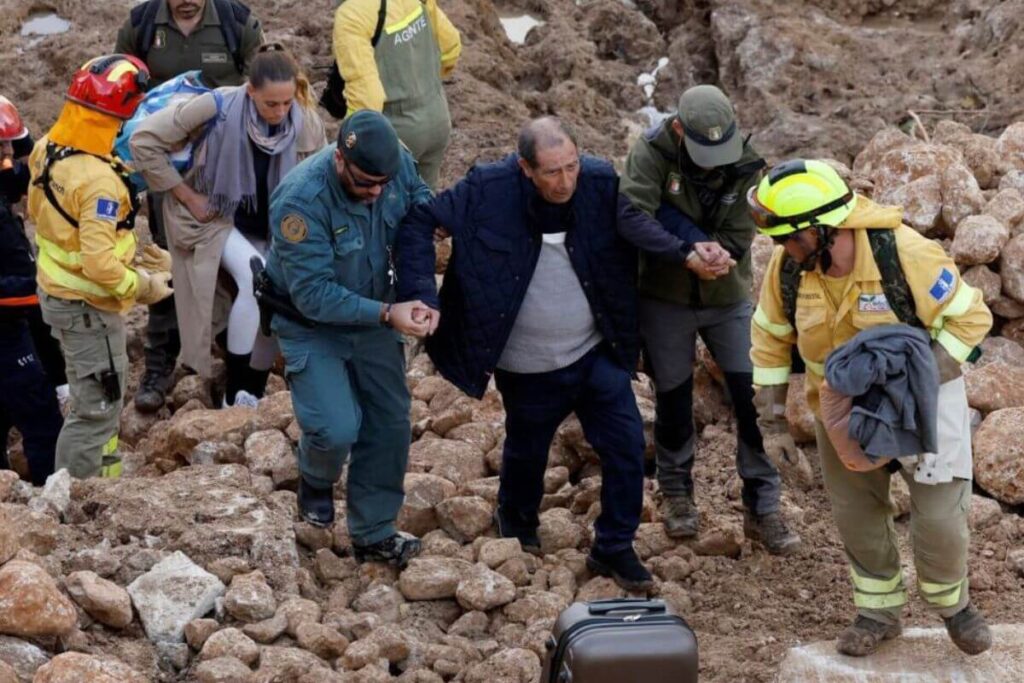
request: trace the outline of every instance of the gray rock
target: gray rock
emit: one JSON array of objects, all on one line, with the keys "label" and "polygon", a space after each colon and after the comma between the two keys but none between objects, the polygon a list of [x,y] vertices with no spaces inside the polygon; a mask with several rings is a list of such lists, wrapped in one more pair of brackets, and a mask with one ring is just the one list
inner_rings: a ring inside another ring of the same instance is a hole
[{"label": "gray rock", "polygon": [[870,657],[854,658],[837,654],[834,641],[822,641],[791,649],[780,665],[777,683],[897,683],[912,680],[918,683],[945,683],[949,681],[968,681],[987,682],[1024,680],[1024,626],[1016,624],[992,626],[994,647],[982,657],[963,657],[951,643],[944,628],[911,628],[904,631],[903,636],[888,643]]},{"label": "gray rock", "polygon": [[154,642],[182,642],[185,625],[192,620],[202,617],[213,609],[215,601],[225,593],[225,586],[217,577],[201,568],[179,550],[153,567],[150,571],[136,579],[127,589],[150,640]]},{"label": "gray rock", "polygon": [[31,643],[16,638],[0,635],[0,661],[4,661],[14,669],[20,681],[26,682],[31,681],[37,669],[49,661],[49,657],[42,649]]}]

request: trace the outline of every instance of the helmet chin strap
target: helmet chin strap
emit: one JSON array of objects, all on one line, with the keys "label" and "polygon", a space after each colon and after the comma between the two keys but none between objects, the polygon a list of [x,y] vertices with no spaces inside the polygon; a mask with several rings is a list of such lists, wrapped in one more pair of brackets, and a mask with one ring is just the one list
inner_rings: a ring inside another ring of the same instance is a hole
[{"label": "helmet chin strap", "polygon": [[816,230],[818,241],[818,245],[815,249],[800,265],[803,270],[809,272],[814,270],[820,261],[822,273],[826,273],[831,268],[832,262],[832,256],[830,250],[834,243],[835,229],[828,226],[817,223],[812,223],[812,227]]}]

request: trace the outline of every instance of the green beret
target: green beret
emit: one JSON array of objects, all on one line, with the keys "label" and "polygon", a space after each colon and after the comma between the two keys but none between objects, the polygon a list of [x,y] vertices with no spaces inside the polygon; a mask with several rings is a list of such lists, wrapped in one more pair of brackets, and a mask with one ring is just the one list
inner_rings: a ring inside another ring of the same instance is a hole
[{"label": "green beret", "polygon": [[399,172],[401,156],[399,139],[391,123],[381,113],[370,110],[359,110],[344,120],[339,132],[338,145],[346,159],[368,175],[393,177]]}]

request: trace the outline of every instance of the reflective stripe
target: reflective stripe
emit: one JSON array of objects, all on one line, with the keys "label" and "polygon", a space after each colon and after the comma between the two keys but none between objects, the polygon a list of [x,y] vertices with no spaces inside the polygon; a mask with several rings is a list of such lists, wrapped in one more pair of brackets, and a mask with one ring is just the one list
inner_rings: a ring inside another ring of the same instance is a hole
[{"label": "reflective stripe", "polygon": [[[961,282],[960,286],[951,301],[943,308],[940,319],[959,317],[967,313],[970,309],[974,299],[975,289],[965,283]],[[933,326],[940,327],[942,325],[935,325],[933,322]]]},{"label": "reflective stripe", "polygon": [[0,307],[18,307],[36,305],[39,303],[38,296],[33,294],[33,295],[18,297],[9,297],[0,299]]},{"label": "reflective stripe", "polygon": [[386,26],[385,31],[388,34],[392,34],[401,30],[407,27],[423,14],[423,9],[422,4],[418,4],[415,10],[404,18],[393,24]]},{"label": "reflective stripe", "polygon": [[790,366],[770,368],[764,368],[755,366],[753,369],[753,384],[763,386],[787,384],[791,370]]},{"label": "reflective stripe", "polygon": [[907,603],[907,599],[906,592],[902,590],[896,593],[882,594],[866,594],[854,591],[854,603],[856,607],[868,609],[888,609],[901,606]]},{"label": "reflective stripe", "polygon": [[114,455],[117,451],[119,443],[119,439],[117,433],[103,445],[101,453],[104,456]]},{"label": "reflective stripe", "polygon": [[850,571],[851,578],[856,590],[868,593],[891,593],[900,586],[902,579],[901,573],[897,573],[893,578],[885,580],[863,577],[857,574],[851,566]]},{"label": "reflective stripe", "polygon": [[957,604],[960,600],[964,581],[962,580],[952,584],[942,584],[923,582],[918,582],[923,598],[930,604],[940,607],[951,607]]},{"label": "reflective stripe", "polygon": [[770,334],[778,338],[785,338],[793,332],[792,326],[787,323],[779,324],[771,322],[759,304],[758,304],[753,316],[753,322]]},{"label": "reflective stripe", "polygon": [[121,460],[110,464],[101,466],[100,473],[100,477],[105,478],[118,478],[122,476],[123,470],[123,464]]},{"label": "reflective stripe", "polygon": [[456,58],[460,55],[461,51],[461,44],[458,44],[447,52],[442,54],[440,58],[442,62],[450,61]]},{"label": "reflective stripe", "polygon": [[[35,238],[40,251],[46,251],[54,261],[68,268],[80,268],[82,264],[80,252],[69,252],[63,249],[53,242],[37,234]],[[117,239],[115,244],[114,253],[115,257],[120,259],[136,246],[136,240],[133,232],[129,232],[124,236]]]},{"label": "reflective stripe", "polygon": [[940,330],[934,339],[947,350],[953,358],[961,363],[965,363],[973,350],[973,348],[964,343],[958,338],[951,333],[945,330]]},{"label": "reflective stripe", "polygon": [[[72,261],[77,258],[80,265],[80,254],[65,251],[46,239],[36,236],[39,247],[37,266],[49,279],[67,289],[104,298],[126,299],[137,285],[137,274],[126,266],[125,273],[117,284],[111,291],[63,267],[61,260]],[[122,255],[128,251],[119,243],[115,249],[116,256],[119,247]],[[130,247],[134,246],[134,237],[123,240]]]},{"label": "reflective stripe", "polygon": [[810,370],[819,376],[824,378],[825,368],[824,363],[819,363],[811,361],[805,358],[803,358],[804,363],[807,369]]}]

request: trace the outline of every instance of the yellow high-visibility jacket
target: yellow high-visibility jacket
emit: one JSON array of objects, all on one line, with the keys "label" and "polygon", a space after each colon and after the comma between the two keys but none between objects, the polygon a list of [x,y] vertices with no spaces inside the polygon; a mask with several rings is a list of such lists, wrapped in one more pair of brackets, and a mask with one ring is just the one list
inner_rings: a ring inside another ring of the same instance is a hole
[{"label": "yellow high-visibility jacket", "polygon": [[[340,71],[345,80],[345,94],[349,114],[362,109],[368,109],[381,112],[388,97],[375,60],[375,50],[371,43],[380,10],[380,0],[344,0],[336,11],[333,32],[333,52]],[[412,21],[421,13],[425,12],[438,45],[441,68],[439,78],[447,78],[454,70],[461,52],[461,41],[459,32],[437,4],[437,0],[388,0],[382,38]]]},{"label": "yellow high-visibility jacket", "polygon": [[902,224],[902,208],[884,207],[858,195],[855,209],[839,229],[855,230],[855,264],[845,284],[845,292],[835,307],[827,294],[820,270],[804,273],[798,291],[794,331],[784,312],[780,285],[780,272],[785,248],[776,247],[768,266],[751,328],[754,384],[762,386],[786,384],[790,373],[792,344],[796,345],[807,367],[805,384],[809,406],[820,417],[818,395],[827,354],[863,330],[874,326],[901,322],[886,303],[880,273],[873,256],[866,227],[894,229],[900,263],[913,297],[917,315],[935,340],[961,363],[985,337],[992,324],[992,315],[983,301],[982,293],[963,282],[956,266],[940,245]]},{"label": "yellow high-visibility jacket", "polygon": [[29,159],[32,181],[28,193],[28,214],[36,226],[35,236],[38,247],[37,280],[41,289],[52,296],[72,300],[82,300],[99,309],[114,312],[124,312],[133,305],[139,279],[130,266],[136,252],[136,238],[133,230],[117,229],[117,224],[129,215],[131,198],[126,187],[110,164],[90,154],[77,154],[56,162],[50,167],[51,187],[62,208],[79,222],[78,229],[70,224],[47,199],[43,189],[34,182],[42,173],[46,157],[47,136],[36,143]]}]

